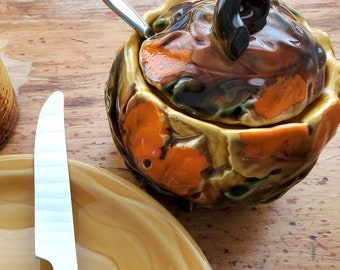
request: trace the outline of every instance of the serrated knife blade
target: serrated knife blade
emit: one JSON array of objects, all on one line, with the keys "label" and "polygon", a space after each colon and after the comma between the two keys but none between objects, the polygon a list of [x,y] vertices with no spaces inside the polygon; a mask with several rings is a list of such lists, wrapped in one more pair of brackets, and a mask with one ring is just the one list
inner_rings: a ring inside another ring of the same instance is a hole
[{"label": "serrated knife blade", "polygon": [[46,260],[52,264],[54,270],[78,270],[77,264],[76,249],[74,229],[69,175],[66,145],[64,119],[64,96],[62,92],[56,91],[47,99],[40,112],[36,131],[34,151],[34,181],[35,203],[35,254],[37,258]]}]

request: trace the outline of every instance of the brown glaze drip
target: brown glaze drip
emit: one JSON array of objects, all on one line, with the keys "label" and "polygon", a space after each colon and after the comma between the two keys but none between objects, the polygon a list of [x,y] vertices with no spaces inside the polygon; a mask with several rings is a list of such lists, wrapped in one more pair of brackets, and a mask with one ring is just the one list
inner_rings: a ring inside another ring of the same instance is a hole
[{"label": "brown glaze drip", "polygon": [[253,114],[252,118],[257,118],[265,124],[283,121],[300,113],[303,109],[320,95],[323,89],[326,57],[323,49],[314,39],[306,28],[299,21],[299,17],[282,5],[272,2],[265,26],[256,33],[251,34],[248,47],[235,62],[226,56],[224,48],[211,30],[214,16],[215,1],[199,1],[192,3],[182,3],[163,13],[154,23],[154,29],[158,29],[158,34],[143,42],[140,52],[140,62],[145,79],[152,85],[156,87],[170,104],[195,116],[221,122],[238,121],[246,114]]}]

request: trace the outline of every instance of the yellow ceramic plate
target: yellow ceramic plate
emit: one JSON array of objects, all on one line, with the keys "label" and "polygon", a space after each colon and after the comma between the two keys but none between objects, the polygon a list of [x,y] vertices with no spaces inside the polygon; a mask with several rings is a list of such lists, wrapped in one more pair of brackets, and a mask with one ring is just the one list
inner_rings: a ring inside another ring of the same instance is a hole
[{"label": "yellow ceramic plate", "polygon": [[[211,269],[204,255],[188,233],[175,218],[158,203],[148,195],[127,181],[102,169],[78,161],[70,160],[70,167],[71,187],[77,247],[79,270],[94,269],[162,270],[169,269],[187,270]],[[0,157],[0,269],[9,269],[13,270],[22,269],[40,269],[40,262],[34,256],[34,201],[33,178],[33,155],[9,155]]]}]

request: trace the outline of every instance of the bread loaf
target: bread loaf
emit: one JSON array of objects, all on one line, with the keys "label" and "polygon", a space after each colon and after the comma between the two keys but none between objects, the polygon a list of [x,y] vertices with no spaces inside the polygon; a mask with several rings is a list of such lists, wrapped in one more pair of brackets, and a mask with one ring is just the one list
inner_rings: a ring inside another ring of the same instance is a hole
[{"label": "bread loaf", "polygon": [[15,94],[6,69],[1,59],[0,60],[0,150],[4,146],[12,134],[16,124],[18,116],[18,106],[16,100]]}]

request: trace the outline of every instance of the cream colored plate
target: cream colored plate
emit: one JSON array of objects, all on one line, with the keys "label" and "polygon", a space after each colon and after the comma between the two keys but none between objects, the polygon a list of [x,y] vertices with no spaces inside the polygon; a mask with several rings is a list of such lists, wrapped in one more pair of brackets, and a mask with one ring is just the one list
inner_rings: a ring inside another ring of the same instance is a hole
[{"label": "cream colored plate", "polygon": [[[188,233],[177,220],[158,203],[144,192],[125,180],[102,169],[78,161],[70,160],[70,174],[78,258],[79,270],[92,269],[165,270],[170,269],[187,270],[211,269],[204,255]],[[14,270],[21,269],[30,270],[46,268],[41,266],[34,254],[34,201],[33,178],[33,155],[9,155],[0,157],[0,269],[9,269]]]}]

